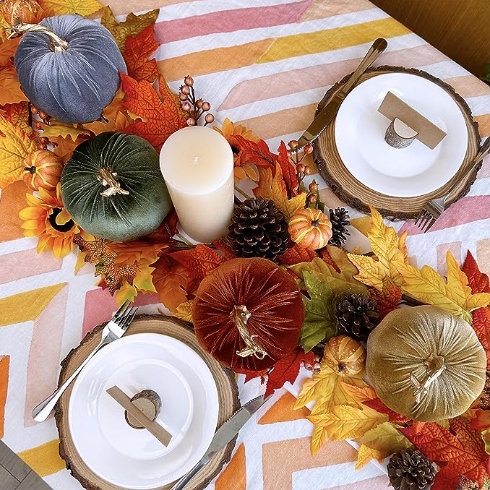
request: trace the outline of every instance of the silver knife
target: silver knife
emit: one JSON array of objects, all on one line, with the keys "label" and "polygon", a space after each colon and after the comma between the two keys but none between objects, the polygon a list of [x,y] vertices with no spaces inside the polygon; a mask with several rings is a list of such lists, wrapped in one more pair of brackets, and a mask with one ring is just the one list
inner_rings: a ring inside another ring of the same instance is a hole
[{"label": "silver knife", "polygon": [[210,445],[206,452],[199,462],[187,473],[172,486],[170,490],[183,490],[186,484],[193,478],[195,474],[205,466],[215,454],[233,439],[237,435],[239,431],[251,417],[269,398],[264,399],[262,395],[251,400],[245,404],[226,421],[219,428],[215,433]]},{"label": "silver knife", "polygon": [[387,41],[383,38],[377,38],[374,42],[356,69],[340,90],[330,99],[316,116],[313,121],[298,141],[298,149],[315,140],[335,117],[342,102],[358,80],[366,70],[379,56],[387,48]]}]

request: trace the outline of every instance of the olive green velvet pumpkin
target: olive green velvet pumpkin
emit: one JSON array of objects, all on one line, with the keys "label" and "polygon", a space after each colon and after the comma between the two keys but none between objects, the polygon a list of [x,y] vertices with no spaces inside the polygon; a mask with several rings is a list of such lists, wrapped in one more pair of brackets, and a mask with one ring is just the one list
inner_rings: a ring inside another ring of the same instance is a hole
[{"label": "olive green velvet pumpkin", "polygon": [[419,421],[435,421],[454,417],[464,413],[481,393],[485,384],[486,368],[486,354],[471,325],[441,309],[433,306],[417,306],[397,309],[389,313],[369,335],[367,343],[366,371],[372,385],[380,399],[390,408],[398,413]]},{"label": "olive green velvet pumpkin", "polygon": [[171,208],[171,201],[159,165],[159,156],[156,150],[144,139],[138,136],[114,132],[105,132],[77,146],[62,172],[61,183],[63,203],[77,224],[86,231],[96,236],[114,241],[128,241],[150,233],[158,227]]}]

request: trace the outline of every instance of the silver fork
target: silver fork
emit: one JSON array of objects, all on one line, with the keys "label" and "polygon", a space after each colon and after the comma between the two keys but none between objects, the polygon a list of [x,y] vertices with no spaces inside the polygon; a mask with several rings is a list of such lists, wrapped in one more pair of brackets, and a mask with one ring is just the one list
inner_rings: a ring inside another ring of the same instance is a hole
[{"label": "silver fork", "polygon": [[[430,229],[446,208],[446,201],[450,193],[449,192],[443,196],[431,200],[425,203],[422,209],[416,219],[415,223],[424,233]],[[490,137],[487,138],[479,150],[473,161],[466,170],[460,179],[463,182],[479,163],[490,151]]]},{"label": "silver fork", "polygon": [[66,380],[63,384],[48,397],[33,409],[32,414],[34,420],[40,422],[45,420],[52,411],[60,397],[89,361],[100,349],[114,340],[121,338],[127,330],[136,315],[137,307],[133,307],[131,303],[126,301],[116,312],[108,323],[103,327],[101,338],[98,344],[89,355],[79,366]]}]

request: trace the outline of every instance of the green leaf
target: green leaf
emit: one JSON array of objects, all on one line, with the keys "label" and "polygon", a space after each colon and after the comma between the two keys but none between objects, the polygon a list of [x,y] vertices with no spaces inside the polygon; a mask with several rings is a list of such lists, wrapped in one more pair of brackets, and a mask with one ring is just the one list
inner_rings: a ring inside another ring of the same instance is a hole
[{"label": "green leaf", "polygon": [[300,339],[300,343],[307,352],[320,342],[331,337],[337,333],[337,328],[333,311],[333,307],[334,293],[328,284],[320,279],[315,274],[305,270],[303,273],[304,284],[310,298],[303,297],[305,309],[305,317]]}]

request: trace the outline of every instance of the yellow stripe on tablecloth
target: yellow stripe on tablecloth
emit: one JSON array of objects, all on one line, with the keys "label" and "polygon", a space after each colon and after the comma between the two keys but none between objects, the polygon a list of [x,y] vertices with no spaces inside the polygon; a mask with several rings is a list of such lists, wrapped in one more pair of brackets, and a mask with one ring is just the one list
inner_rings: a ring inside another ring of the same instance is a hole
[{"label": "yellow stripe on tablecloth", "polygon": [[3,438],[4,434],[5,416],[5,407],[9,382],[9,378],[10,356],[0,356],[0,438]]},{"label": "yellow stripe on tablecloth", "polygon": [[43,477],[57,472],[65,468],[65,463],[59,455],[59,440],[56,439],[28,450],[18,453],[18,456],[40,476]]},{"label": "yellow stripe on tablecloth", "polygon": [[261,57],[257,62],[262,63],[271,62],[299,56],[323,52],[329,50],[334,50],[366,43],[372,41],[378,37],[395,37],[411,33],[411,31],[393,18],[385,18],[379,20],[308,33],[297,34],[278,38],[264,56]]},{"label": "yellow stripe on tablecloth", "polygon": [[35,319],[46,307],[50,302],[67,283],[61,283],[56,285],[50,286],[16,294],[15,295],[0,299],[0,327],[23,322]]},{"label": "yellow stripe on tablecloth", "polygon": [[482,115],[474,116],[474,120],[478,123],[478,127],[479,133],[481,137],[485,137],[490,136],[490,114],[484,114],[486,115]]},{"label": "yellow stripe on tablecloth", "polygon": [[266,39],[256,42],[246,43],[242,45],[202,51],[158,61],[159,70],[167,81],[174,81],[182,79],[190,73],[195,76],[218,72],[242,67],[251,65],[255,63],[257,59],[261,57],[273,43],[275,39]]}]

